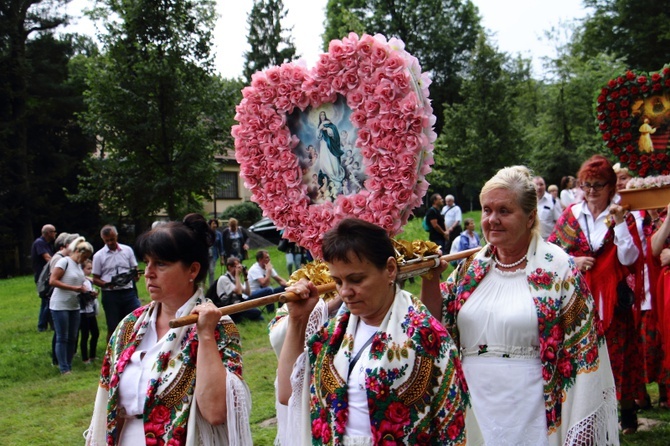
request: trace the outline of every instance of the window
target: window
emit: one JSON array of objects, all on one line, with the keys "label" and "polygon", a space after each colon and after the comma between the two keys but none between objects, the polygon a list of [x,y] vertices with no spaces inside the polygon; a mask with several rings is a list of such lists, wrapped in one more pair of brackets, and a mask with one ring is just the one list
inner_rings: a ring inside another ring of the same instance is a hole
[{"label": "window", "polygon": [[225,171],[218,174],[215,196],[218,199],[239,199],[238,184],[238,172],[227,172]]}]

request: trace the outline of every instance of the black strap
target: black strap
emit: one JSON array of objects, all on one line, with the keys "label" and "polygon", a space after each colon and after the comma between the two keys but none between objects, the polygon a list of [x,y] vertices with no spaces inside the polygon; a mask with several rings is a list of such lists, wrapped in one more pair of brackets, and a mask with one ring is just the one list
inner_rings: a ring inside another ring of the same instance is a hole
[{"label": "black strap", "polygon": [[355,357],[350,360],[348,373],[348,377],[350,376],[354,367],[360,358],[361,355],[366,348],[370,345],[374,338],[376,333],[372,333],[374,334],[368,339],[355,356]]}]

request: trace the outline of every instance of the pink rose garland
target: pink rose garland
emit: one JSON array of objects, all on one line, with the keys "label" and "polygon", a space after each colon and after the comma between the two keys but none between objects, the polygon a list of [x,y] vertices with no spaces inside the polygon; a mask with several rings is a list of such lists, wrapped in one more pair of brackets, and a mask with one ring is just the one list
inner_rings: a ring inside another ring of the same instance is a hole
[{"label": "pink rose garland", "polygon": [[[406,52],[403,41],[377,36],[350,34],[347,38],[330,42],[328,53],[322,54],[314,69],[308,70],[302,61],[271,68],[253,75],[251,85],[243,89],[243,99],[237,107],[235,119],[240,123],[231,129],[235,142],[236,158],[241,166],[241,175],[252,194],[252,198],[284,233],[284,237],[310,250],[314,256],[320,257],[322,234],[347,216],[354,216],[380,225],[392,236],[401,232],[413,208],[420,206],[428,187],[425,177],[433,163],[432,150],[436,135],[433,130],[435,119],[428,98],[429,77],[421,69],[417,59]],[[347,196],[340,194],[334,202],[310,204],[297,158],[292,151],[300,142],[289,130],[286,117],[297,108],[302,111],[336,101],[339,95],[343,96],[352,111],[350,119],[358,134],[355,145],[361,152],[367,178],[360,193]]]}]

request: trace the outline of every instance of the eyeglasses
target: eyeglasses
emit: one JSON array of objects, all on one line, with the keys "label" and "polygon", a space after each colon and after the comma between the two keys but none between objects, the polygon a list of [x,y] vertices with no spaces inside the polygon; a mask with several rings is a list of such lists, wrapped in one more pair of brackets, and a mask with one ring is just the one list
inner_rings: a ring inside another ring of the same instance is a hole
[{"label": "eyeglasses", "polygon": [[602,190],[607,184],[605,183],[596,183],[592,184],[588,183],[584,183],[580,185],[581,189],[586,192],[590,189],[597,192]]}]

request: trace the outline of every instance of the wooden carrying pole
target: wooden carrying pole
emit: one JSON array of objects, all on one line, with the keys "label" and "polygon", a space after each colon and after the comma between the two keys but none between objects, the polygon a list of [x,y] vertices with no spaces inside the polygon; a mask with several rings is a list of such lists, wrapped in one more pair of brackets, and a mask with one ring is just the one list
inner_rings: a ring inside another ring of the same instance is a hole
[{"label": "wooden carrying pole", "polygon": [[[399,267],[398,278],[402,280],[424,274],[430,270],[437,267],[441,260],[450,261],[466,258],[473,254],[477,253],[481,248],[474,248],[463,251],[457,253],[429,259],[409,265],[402,265]],[[250,309],[276,303],[278,302],[283,303],[298,300],[299,296],[291,292],[282,292],[242,302],[219,308],[221,316],[229,315]],[[169,321],[170,328],[176,328],[196,323],[198,318],[198,314],[192,314]],[[337,290],[335,282],[330,283],[317,286],[317,290],[320,295]]]}]

